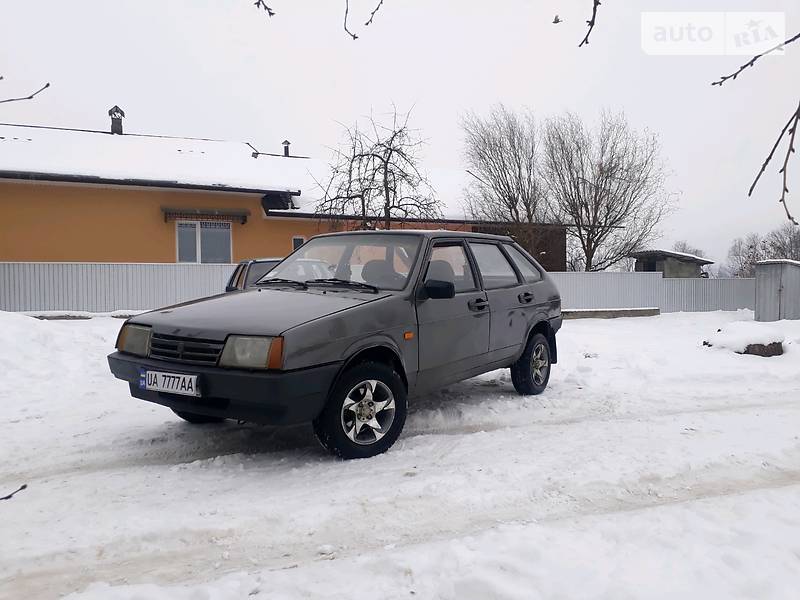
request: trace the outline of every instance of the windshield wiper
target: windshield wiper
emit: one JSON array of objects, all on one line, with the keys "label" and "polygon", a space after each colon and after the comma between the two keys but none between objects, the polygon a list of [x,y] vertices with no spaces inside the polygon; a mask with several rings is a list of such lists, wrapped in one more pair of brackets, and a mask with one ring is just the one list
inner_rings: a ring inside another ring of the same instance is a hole
[{"label": "windshield wiper", "polygon": [[375,293],[379,293],[379,288],[372,285],[360,282],[337,278],[319,278],[307,281],[306,283],[311,284],[316,283],[323,284],[347,286],[370,291]]},{"label": "windshield wiper", "polygon": [[305,282],[282,278],[274,278],[264,279],[259,281],[254,284],[258,286],[273,284],[273,283],[277,283],[285,285],[292,285],[297,287],[301,289],[307,289],[307,286]]}]

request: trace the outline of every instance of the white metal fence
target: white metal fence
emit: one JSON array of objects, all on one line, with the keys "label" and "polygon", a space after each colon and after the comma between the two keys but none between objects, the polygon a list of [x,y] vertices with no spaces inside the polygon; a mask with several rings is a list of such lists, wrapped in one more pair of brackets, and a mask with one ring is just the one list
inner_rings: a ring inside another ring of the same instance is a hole
[{"label": "white metal fence", "polygon": [[104,263],[0,263],[0,311],[69,311],[109,312],[117,310],[145,310],[222,292],[235,265],[199,264],[126,264]]},{"label": "white metal fence", "polygon": [[[117,310],[141,310],[154,308],[222,292],[235,265],[71,263],[0,263],[0,311],[70,311],[109,312]],[[663,312],[753,309],[755,305],[755,279],[663,279],[660,273],[602,273],[550,273],[561,291],[563,308],[571,309],[659,307]]]},{"label": "white metal fence", "polygon": [[657,307],[663,312],[694,312],[718,310],[755,309],[755,279],[684,279],[662,278],[661,273],[646,273],[642,272],[622,273],[600,272],[594,273],[576,272],[550,273],[561,293],[563,309],[636,308]]}]

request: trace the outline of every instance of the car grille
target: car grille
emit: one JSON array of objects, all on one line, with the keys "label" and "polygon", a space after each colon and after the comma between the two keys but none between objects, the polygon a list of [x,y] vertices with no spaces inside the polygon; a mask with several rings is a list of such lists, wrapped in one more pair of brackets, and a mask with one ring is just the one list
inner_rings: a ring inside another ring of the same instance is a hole
[{"label": "car grille", "polygon": [[215,365],[222,351],[224,343],[220,342],[173,336],[161,334],[153,334],[150,343],[150,357],[158,359],[191,364]]}]

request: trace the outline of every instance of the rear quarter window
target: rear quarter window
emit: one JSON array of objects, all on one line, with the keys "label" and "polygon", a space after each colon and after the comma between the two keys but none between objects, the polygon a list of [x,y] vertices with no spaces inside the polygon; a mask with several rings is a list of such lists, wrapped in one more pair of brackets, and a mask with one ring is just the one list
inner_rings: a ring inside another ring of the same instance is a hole
[{"label": "rear quarter window", "polygon": [[518,249],[507,243],[504,247],[522,275],[526,283],[534,283],[540,281],[542,277],[541,273],[534,266],[529,259],[522,254]]}]

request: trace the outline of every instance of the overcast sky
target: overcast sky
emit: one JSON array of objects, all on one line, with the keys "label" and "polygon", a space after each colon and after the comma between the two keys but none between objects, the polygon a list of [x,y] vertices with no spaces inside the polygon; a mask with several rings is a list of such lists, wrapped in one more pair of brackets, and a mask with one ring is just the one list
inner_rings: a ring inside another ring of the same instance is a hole
[{"label": "overcast sky", "polygon": [[[0,96],[28,93],[48,80],[53,86],[33,101],[2,105],[0,121],[102,129],[108,128],[107,108],[117,103],[127,112],[126,131],[253,141],[262,150],[280,151],[280,141],[290,138],[293,152],[326,160],[342,134],[339,123],[350,123],[372,111],[382,114],[394,103],[403,110],[413,106],[413,124],[426,138],[425,165],[451,216],[462,216],[461,199],[465,178],[459,117],[466,111],[485,112],[495,103],[532,108],[540,118],[571,109],[591,121],[602,107],[624,111],[634,127],[658,132],[670,170],[669,189],[680,194],[677,211],[664,224],[660,246],[669,247],[679,238],[703,249],[715,260],[724,260],[731,239],[752,231],[765,232],[786,222],[777,201],[781,185],[774,165],[753,198],[747,199],[748,186],[800,96],[800,45],[780,58],[769,60],[721,89],[708,85],[715,77],[733,70],[744,60],[737,56],[691,57],[650,57],[641,50],[641,11],[687,10],[784,11],[790,32],[800,29],[800,4],[795,0],[604,1],[589,47],[578,49],[592,0],[387,0],[370,28],[362,26],[376,0],[351,0],[351,26],[361,37],[353,42],[341,30],[344,0],[272,0],[277,15],[271,19],[254,8],[252,0],[0,0]],[[800,213],[800,159],[796,157],[790,183],[796,213]],[[565,23],[550,24],[557,12]]]}]

